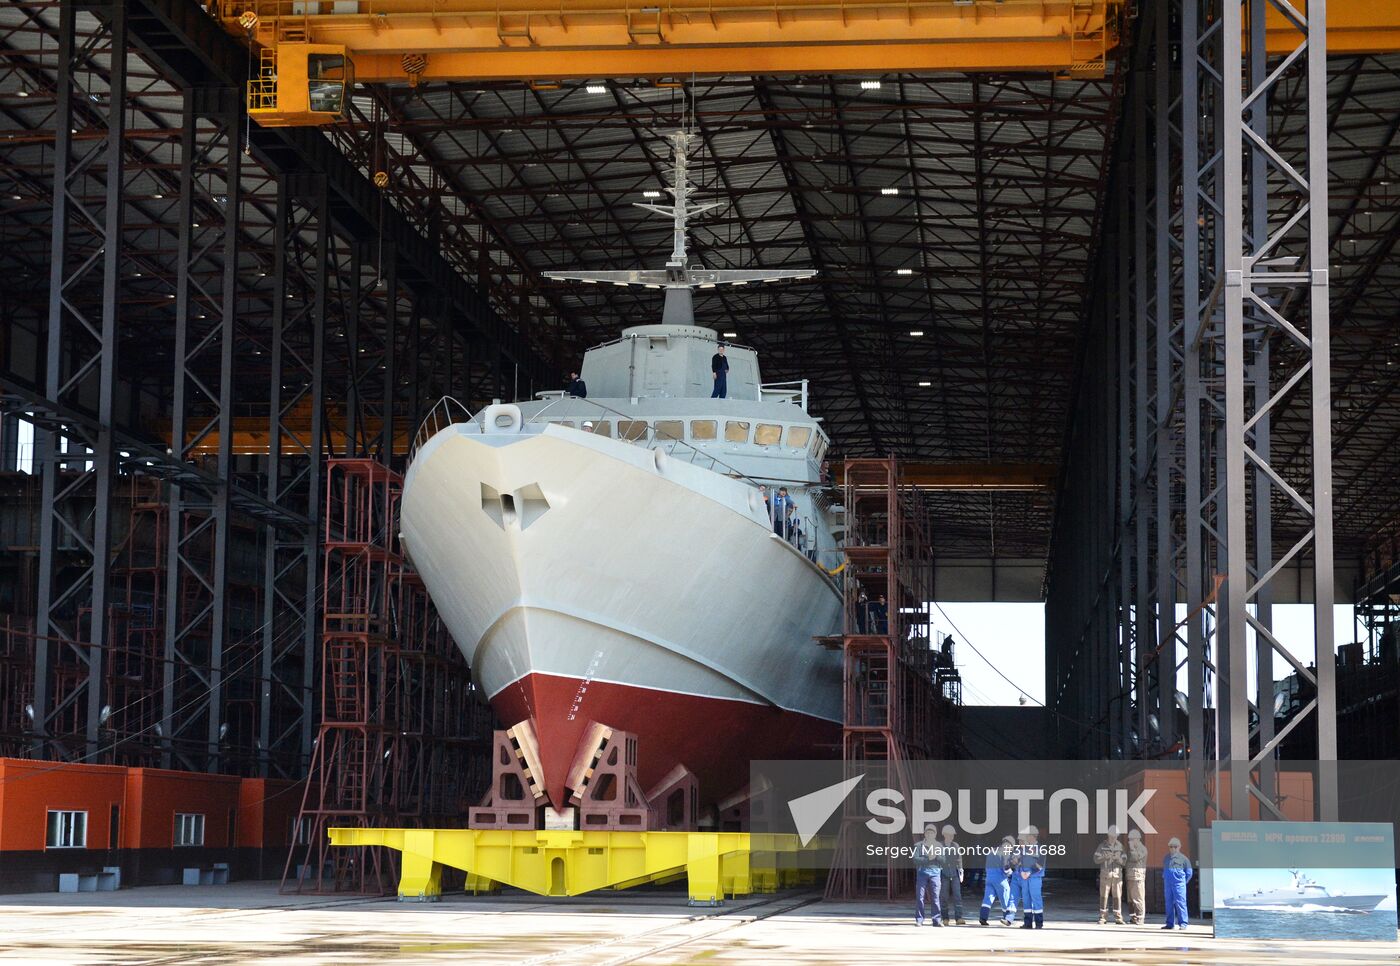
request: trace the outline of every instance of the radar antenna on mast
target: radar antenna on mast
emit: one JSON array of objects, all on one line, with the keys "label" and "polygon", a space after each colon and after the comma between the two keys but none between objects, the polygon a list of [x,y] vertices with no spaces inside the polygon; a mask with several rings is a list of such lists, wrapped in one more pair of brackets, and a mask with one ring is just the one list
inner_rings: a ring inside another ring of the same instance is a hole
[{"label": "radar antenna on mast", "polygon": [[720,206],[721,202],[700,203],[690,202],[689,149],[699,135],[681,129],[668,135],[672,156],[672,183],[666,188],[672,197],[671,204],[636,203],[637,207],[673,219],[673,246],[665,268],[612,271],[549,271],[542,274],[546,278],[666,289],[662,323],[694,325],[692,291],[726,285],[737,285],[813,277],[817,273],[812,269],[709,269],[687,266],[687,228],[691,217]]}]

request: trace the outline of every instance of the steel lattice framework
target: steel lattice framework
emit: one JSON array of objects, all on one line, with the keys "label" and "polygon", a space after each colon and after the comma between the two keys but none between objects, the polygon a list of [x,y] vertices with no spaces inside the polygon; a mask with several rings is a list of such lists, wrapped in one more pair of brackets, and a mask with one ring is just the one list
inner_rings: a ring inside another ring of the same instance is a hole
[{"label": "steel lattice framework", "polygon": [[[542,271],[654,266],[669,246],[668,231],[632,206],[664,183],[664,132],[688,124],[700,135],[699,188],[722,205],[695,228],[695,257],[714,268],[817,267],[815,281],[720,291],[699,302],[699,318],[761,351],[768,379],[811,378],[815,408],[845,455],[1064,467],[1060,494],[938,493],[929,496],[940,555],[1052,558],[1049,597],[1072,621],[1052,686],[1103,753],[1163,717],[1209,684],[1146,652],[1193,655],[1203,669],[1245,609],[1213,576],[1249,572],[1249,619],[1268,628],[1272,568],[1329,555],[1316,526],[1328,488],[1314,456],[1331,430],[1335,554],[1345,562],[1400,513],[1400,362],[1399,173],[1390,171],[1400,119],[1400,57],[1362,56],[1267,61],[1259,45],[1244,48],[1250,103],[1226,104],[1219,4],[1143,5],[1132,44],[1099,80],[997,75],[849,76],[717,77],[664,86],[623,78],[588,86],[497,83],[362,88],[350,123],[324,132],[250,127],[231,93],[246,79],[248,53],[190,0],[60,3],[31,0],[0,9],[0,426],[0,454],[13,466],[18,412],[34,423],[43,494],[32,611],[52,665],[79,684],[35,705],[38,719],[69,714],[82,738],[64,753],[88,753],[101,744],[102,620],[121,525],[107,509],[128,477],[151,477],[177,487],[165,524],[167,665],[180,670],[162,697],[163,761],[219,768],[228,697],[220,690],[247,643],[222,627],[237,534],[256,532],[258,719],[242,739],[265,771],[308,755],[320,458],[328,454],[393,456],[427,406],[446,391],[477,403],[553,387],[586,347],[660,312],[646,291],[541,282]],[[1284,227],[1309,233],[1300,254],[1329,260],[1330,333],[1318,328],[1318,280],[1291,265],[1216,261],[1223,234],[1239,230],[1241,258],[1275,253],[1266,240]],[[1199,624],[1159,619],[1176,600],[1211,616]],[[1223,497],[1243,488],[1257,494],[1246,522]],[[1251,185],[1239,212],[1224,203],[1225,180]],[[1245,334],[1205,323],[1238,309]],[[1105,592],[1071,599],[1069,573]],[[1330,344],[1330,379],[1315,354]],[[1329,179],[1313,174],[1323,146]],[[1192,67],[1152,72],[1153,60]]]},{"label": "steel lattice framework", "polygon": [[[1351,569],[1378,522],[1394,511],[1370,481],[1376,462],[1394,463],[1367,445],[1393,439],[1395,415],[1382,398],[1393,384],[1395,307],[1391,293],[1372,290],[1400,231],[1387,166],[1400,119],[1393,59],[1326,58],[1326,4],[1296,7],[1280,0],[1184,0],[1156,5],[1140,20],[1127,81],[1129,109],[1113,166],[1105,240],[1116,255],[1099,260],[1069,445],[1048,573],[1049,696],[1064,754],[1186,760],[1191,826],[1202,829],[1213,817],[1282,816],[1275,764],[1281,753],[1328,762],[1339,756],[1333,603],[1351,590],[1338,568]],[[1274,605],[1292,601],[1314,604],[1313,628],[1291,638],[1274,624]],[[1337,778],[1323,770],[1316,787],[1315,815],[1325,820],[1338,816]],[[1263,41],[1267,16],[1284,16],[1290,43],[1270,58]],[[1275,659],[1290,668],[1291,691],[1275,690]]]}]

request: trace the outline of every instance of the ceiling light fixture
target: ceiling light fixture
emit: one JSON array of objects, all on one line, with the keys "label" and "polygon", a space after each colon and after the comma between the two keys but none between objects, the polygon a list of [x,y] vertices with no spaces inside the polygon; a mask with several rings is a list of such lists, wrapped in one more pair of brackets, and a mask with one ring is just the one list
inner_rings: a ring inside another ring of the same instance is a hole
[{"label": "ceiling light fixture", "polygon": [[878,80],[863,80],[859,83],[862,90],[877,90],[881,88],[882,82]]},{"label": "ceiling light fixture", "polygon": [[931,381],[920,381],[917,385],[921,388],[928,388],[932,386]]},{"label": "ceiling light fixture", "polygon": [[923,330],[910,330],[908,334],[912,337],[921,337],[925,334]]},{"label": "ceiling light fixture", "polygon": [[643,193],[643,197],[650,198],[658,198],[662,197],[662,192],[658,190],[645,190]]},{"label": "ceiling light fixture", "polygon": [[590,84],[585,86],[585,91],[589,94],[606,94],[608,89],[604,84]]},{"label": "ceiling light fixture", "polygon": [[899,193],[899,187],[883,187],[880,189],[882,195],[889,196],[897,196]]},{"label": "ceiling light fixture", "polygon": [[914,270],[911,268],[900,268],[896,270],[896,274],[902,276],[910,276],[914,274]]}]

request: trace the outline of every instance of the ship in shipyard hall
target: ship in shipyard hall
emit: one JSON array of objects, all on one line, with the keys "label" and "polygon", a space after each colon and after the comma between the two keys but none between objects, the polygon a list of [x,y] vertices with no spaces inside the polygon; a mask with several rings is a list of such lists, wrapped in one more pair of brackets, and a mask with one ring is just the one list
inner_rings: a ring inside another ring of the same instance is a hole
[{"label": "ship in shipyard hall", "polygon": [[686,155],[694,135],[670,134],[673,163],[670,203],[640,206],[673,219],[673,249],[664,269],[547,273],[560,280],[665,289],[661,323],[627,327],[618,339],[588,350],[580,370],[588,398],[548,391],[528,402],[494,403],[473,414],[444,399],[419,429],[406,478],[400,517],[403,544],[507,733],[544,827],[579,827],[575,808],[610,733],[635,737],[637,798],[687,782],[703,825],[744,794],[751,759],[832,756],[838,746],[842,701],[841,656],[813,639],[839,633],[843,600],[833,572],[839,569],[840,507],[829,505],[819,474],[829,439],[807,408],[806,381],[765,385],[754,349],[728,344],[727,395],[715,399],[712,360],[723,343],[715,329],[694,323],[693,290],[809,278],[811,270],[714,270],[687,262],[687,221],[713,205],[692,202]]}]

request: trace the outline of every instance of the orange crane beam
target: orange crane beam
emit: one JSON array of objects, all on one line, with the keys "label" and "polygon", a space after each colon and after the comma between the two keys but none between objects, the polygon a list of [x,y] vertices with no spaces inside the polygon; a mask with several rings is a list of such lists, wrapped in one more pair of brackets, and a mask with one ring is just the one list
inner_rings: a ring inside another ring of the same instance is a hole
[{"label": "orange crane beam", "polygon": [[[1348,55],[1377,54],[1400,51],[1400,4],[1389,0],[1327,0],[1327,46],[1329,55]],[[1277,8],[1269,4],[1266,8],[1266,50],[1271,55],[1284,55],[1297,48],[1300,33]],[[1301,12],[1307,9],[1306,0],[1300,0],[1296,5]]]},{"label": "orange crane beam", "polygon": [[778,0],[710,0],[629,4],[615,0],[560,0],[548,5],[520,0],[219,0],[219,15],[229,30],[267,47],[289,42],[343,47],[354,62],[355,79],[363,83],[474,80],[658,77],[716,74],[936,71],[1025,71],[1103,74],[1106,52],[1117,43],[1116,25],[1124,0]]}]

